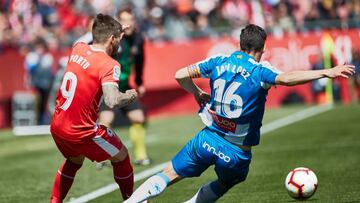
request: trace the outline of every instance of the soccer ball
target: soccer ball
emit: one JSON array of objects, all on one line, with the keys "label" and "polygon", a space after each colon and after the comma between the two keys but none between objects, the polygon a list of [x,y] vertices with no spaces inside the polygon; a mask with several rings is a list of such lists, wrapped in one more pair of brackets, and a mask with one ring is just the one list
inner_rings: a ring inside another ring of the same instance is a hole
[{"label": "soccer ball", "polygon": [[290,171],[286,178],[285,182],[285,186],[287,190],[289,195],[295,199],[302,200],[308,199],[309,198],[314,195],[318,186],[318,181],[316,176],[314,172],[308,168],[303,167],[299,167],[294,169]]}]

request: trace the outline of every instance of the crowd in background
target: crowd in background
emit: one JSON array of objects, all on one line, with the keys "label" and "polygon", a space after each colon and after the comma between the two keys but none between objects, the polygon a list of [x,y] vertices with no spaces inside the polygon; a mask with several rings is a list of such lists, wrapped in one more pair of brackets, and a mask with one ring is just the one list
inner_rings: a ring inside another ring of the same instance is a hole
[{"label": "crowd in background", "polygon": [[355,0],[236,0],[104,0],[0,0],[0,46],[23,46],[35,41],[39,37],[43,38],[47,43],[50,49],[56,49],[69,46],[80,36],[86,32],[89,20],[98,12],[115,15],[118,9],[124,6],[133,6],[139,22],[139,26],[149,40],[157,41],[178,40],[184,40],[195,37],[202,37],[206,36],[215,37],[222,34],[228,34],[248,23],[253,23],[265,27],[267,31],[276,35],[282,35],[283,33],[321,29],[323,27],[334,27],[341,28],[358,27],[360,23],[360,1]]}]

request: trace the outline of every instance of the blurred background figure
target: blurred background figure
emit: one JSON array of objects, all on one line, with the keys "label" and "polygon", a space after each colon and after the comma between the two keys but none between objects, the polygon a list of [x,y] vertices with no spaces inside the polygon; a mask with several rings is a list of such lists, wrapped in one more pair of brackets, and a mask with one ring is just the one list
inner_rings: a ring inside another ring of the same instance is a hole
[{"label": "blurred background figure", "polygon": [[354,64],[356,68],[356,71],[354,77],[354,81],[355,91],[354,100],[356,101],[360,101],[360,49],[353,49],[352,57],[352,61],[351,64]]},{"label": "blurred background figure", "polygon": [[[311,81],[311,85],[312,93],[313,93],[314,103],[319,104],[325,104],[329,102],[327,97],[328,97],[327,93],[326,92],[326,87],[330,79],[326,78],[321,78],[323,79],[316,80],[312,82]],[[340,87],[340,82],[336,79],[332,81],[332,92],[331,97],[332,95],[334,102],[339,102],[341,98]],[[317,55],[317,59],[316,61],[312,66],[312,70],[319,70],[324,69],[324,60],[323,55],[324,54],[320,53]],[[331,65],[335,64],[333,57],[332,57],[331,61]]]},{"label": "blurred background figure", "polygon": [[[119,88],[122,93],[130,89],[132,90],[129,78],[135,69],[135,85],[140,97],[144,96],[146,91],[143,85],[144,52],[144,37],[136,22],[136,17],[131,8],[129,7],[125,7],[117,12],[117,18],[122,25],[129,25],[130,29],[126,30],[117,54],[114,58],[121,64],[121,71],[119,83]],[[139,100],[138,100],[133,103],[120,109],[110,109],[102,102],[100,109],[99,123],[107,126],[111,126],[117,114],[123,113],[130,121],[129,134],[134,151],[135,157],[135,164],[142,165],[148,165],[152,162],[147,155],[145,143],[146,130],[145,125],[146,121],[145,112],[142,105]]]},{"label": "blurred background figure", "polygon": [[64,56],[65,57],[61,57],[58,63],[58,69],[54,77],[54,78],[49,95],[49,97],[47,101],[47,110],[50,114],[51,118],[52,117],[55,111],[56,101],[56,95],[61,85],[61,84],[65,70],[68,61],[68,57]]},{"label": "blurred background figure", "polygon": [[26,55],[25,62],[25,67],[29,77],[29,83],[30,87],[34,89],[38,95],[39,100],[38,103],[38,124],[42,125],[43,124],[48,124],[50,118],[46,110],[46,104],[49,94],[51,86],[53,79],[52,67],[54,62],[54,58],[48,49],[47,44],[42,38],[37,38],[34,43],[30,52]]},{"label": "blurred background figure", "polygon": [[[321,78],[323,79],[316,80],[311,82],[312,92],[314,96],[314,102],[318,104],[325,104],[327,101],[326,94],[325,90],[328,79],[326,78]],[[312,70],[320,70],[324,68],[324,66],[322,54],[318,54],[316,62],[312,65]]]}]

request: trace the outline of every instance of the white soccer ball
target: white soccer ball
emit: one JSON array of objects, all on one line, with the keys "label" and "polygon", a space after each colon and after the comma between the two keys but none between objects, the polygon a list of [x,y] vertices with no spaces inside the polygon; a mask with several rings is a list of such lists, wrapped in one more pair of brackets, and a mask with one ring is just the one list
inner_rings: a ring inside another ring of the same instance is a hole
[{"label": "white soccer ball", "polygon": [[317,178],[315,174],[311,169],[303,167],[299,167],[294,169],[290,171],[286,178],[285,182],[285,186],[290,196],[296,199],[301,200],[307,199],[314,195],[318,186],[318,182]]}]

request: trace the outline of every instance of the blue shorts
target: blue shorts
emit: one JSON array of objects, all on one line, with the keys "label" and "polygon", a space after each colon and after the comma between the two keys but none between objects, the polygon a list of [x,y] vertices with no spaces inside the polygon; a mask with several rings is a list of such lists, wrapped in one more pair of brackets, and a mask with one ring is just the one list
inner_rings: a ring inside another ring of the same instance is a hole
[{"label": "blue shorts", "polygon": [[225,183],[231,185],[244,181],[246,178],[248,173],[251,160],[251,151],[245,151],[227,141],[214,132],[207,128],[203,128],[193,139],[188,142],[172,160],[173,167],[176,173],[182,177],[195,177],[200,176],[210,165],[215,165],[215,171],[219,179],[220,180]]}]

